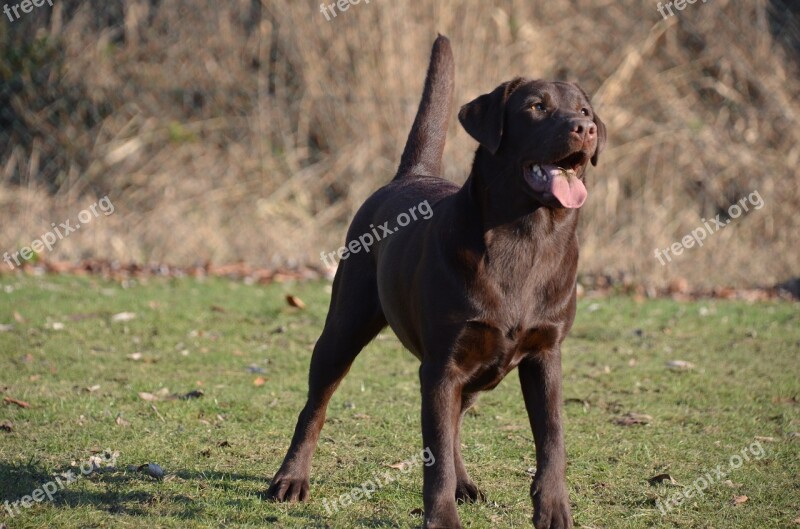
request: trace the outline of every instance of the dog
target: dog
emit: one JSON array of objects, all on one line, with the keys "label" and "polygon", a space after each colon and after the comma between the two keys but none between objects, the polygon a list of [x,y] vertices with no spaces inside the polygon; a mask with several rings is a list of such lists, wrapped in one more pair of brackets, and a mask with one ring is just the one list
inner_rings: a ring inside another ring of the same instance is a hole
[{"label": "dog", "polygon": [[566,458],[562,427],[561,346],[575,319],[578,252],[577,228],[580,209],[587,197],[585,174],[589,163],[596,165],[606,143],[606,128],[593,109],[586,94],[576,84],[516,78],[462,106],[458,115],[462,127],[479,143],[469,177],[461,188],[439,177],[454,87],[453,56],[448,39],[440,35],[434,44],[421,102],[394,179],[369,197],[356,214],[346,236],[349,242],[426,200],[435,212],[428,221],[411,223],[377,242],[371,251],[354,253],[341,263],[335,275],[329,312],[311,359],[308,399],[299,417],[287,456],[270,484],[266,497],[278,501],[308,500],[311,461],[331,396],[358,354],[388,323],[404,346],[420,360],[422,444],[431,451],[437,463],[423,469],[424,528],[461,528],[456,503],[482,500],[486,497],[469,476],[461,455],[460,431],[463,417],[481,391],[493,389],[512,369],[517,368],[535,443],[537,470],[530,489],[534,509],[533,524],[538,529],[566,529],[573,526],[565,476]]}]

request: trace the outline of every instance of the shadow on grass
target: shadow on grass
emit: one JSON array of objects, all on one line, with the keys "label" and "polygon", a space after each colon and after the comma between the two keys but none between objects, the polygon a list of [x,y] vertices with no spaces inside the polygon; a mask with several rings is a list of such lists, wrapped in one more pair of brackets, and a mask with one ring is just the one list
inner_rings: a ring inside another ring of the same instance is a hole
[{"label": "shadow on grass", "polygon": [[[69,467],[56,472],[47,471],[40,463],[32,460],[23,464],[0,463],[0,504],[17,502],[60,477],[64,487],[59,486],[51,503],[45,496],[43,502],[58,508],[71,508],[91,506],[95,509],[118,515],[145,517],[156,515],[186,520],[196,520],[207,518],[204,501],[170,490],[170,481],[176,479],[187,482],[203,482],[209,486],[231,492],[231,498],[225,504],[240,511],[252,508],[254,497],[263,504],[262,522],[270,524],[278,523],[281,517],[289,517],[302,527],[330,528],[330,520],[301,508],[277,511],[277,506],[265,499],[270,480],[261,475],[257,476],[233,472],[180,470],[168,475],[165,480],[157,480],[137,471],[122,469],[100,469],[88,475],[81,474],[80,470]],[[356,526],[376,528],[398,526],[395,519],[372,517],[360,517],[349,522]],[[235,483],[250,483],[258,485],[259,491],[254,494],[242,494],[241,488],[234,487]],[[71,470],[78,479],[69,484],[61,475]],[[26,508],[19,506],[19,514],[23,514]]]},{"label": "shadow on grass", "polygon": [[[113,514],[144,517],[156,515],[188,520],[204,519],[204,501],[168,490],[171,480],[176,479],[187,482],[202,482],[210,486],[238,495],[225,502],[228,506],[241,510],[252,507],[254,496],[250,494],[243,496],[240,488],[232,487],[233,483],[247,482],[261,485],[254,497],[263,503],[263,522],[276,524],[279,520],[272,504],[264,500],[269,481],[264,476],[214,471],[198,471],[180,470],[170,474],[163,480],[151,478],[140,472],[119,468],[100,469],[88,475],[84,475],[77,469],[69,467],[55,472],[48,471],[38,462],[32,460],[23,464],[0,463],[0,504],[17,502],[51,482],[56,489],[51,503],[45,495],[43,502],[59,508],[91,507]],[[284,513],[305,527],[330,528],[324,517],[298,509],[294,512]],[[370,527],[389,527],[395,525],[390,519],[364,519],[359,526]],[[70,484],[62,475],[70,470],[77,479]],[[18,515],[24,514],[25,508],[19,505]],[[87,484],[94,489],[102,488],[106,490],[87,490]],[[62,487],[56,483],[56,476],[61,479]]]}]

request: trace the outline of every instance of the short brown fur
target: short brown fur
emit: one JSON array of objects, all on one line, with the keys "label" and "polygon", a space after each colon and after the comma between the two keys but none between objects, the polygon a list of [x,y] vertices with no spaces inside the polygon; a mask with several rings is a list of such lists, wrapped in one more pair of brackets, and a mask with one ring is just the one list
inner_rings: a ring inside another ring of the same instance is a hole
[{"label": "short brown fur", "polygon": [[374,193],[357,212],[346,237],[351,240],[427,199],[434,214],[428,221],[415,222],[377,243],[371,252],[353,254],[337,269],[329,313],[311,360],[308,401],[300,416],[287,456],[271,483],[267,496],[283,502],[308,499],[310,463],[324,419],[328,401],[358,353],[388,323],[408,350],[421,360],[422,424],[423,445],[432,451],[437,463],[424,467],[423,497],[426,528],[461,528],[456,509],[457,501],[476,501],[485,497],[468,475],[460,453],[460,429],[463,416],[481,391],[491,389],[516,367],[535,440],[537,472],[531,487],[535,528],[563,529],[573,527],[565,478],[566,459],[561,416],[561,345],[572,325],[576,309],[577,235],[578,209],[564,209],[552,196],[532,191],[523,177],[523,167],[530,163],[570,165],[583,182],[588,162],[596,163],[606,141],[606,130],[581,89],[573,84],[516,78],[463,106],[458,116],[465,129],[480,143],[469,178],[461,188],[438,177],[453,88],[452,53],[447,39],[440,36],[434,45],[423,98],[395,180]]}]

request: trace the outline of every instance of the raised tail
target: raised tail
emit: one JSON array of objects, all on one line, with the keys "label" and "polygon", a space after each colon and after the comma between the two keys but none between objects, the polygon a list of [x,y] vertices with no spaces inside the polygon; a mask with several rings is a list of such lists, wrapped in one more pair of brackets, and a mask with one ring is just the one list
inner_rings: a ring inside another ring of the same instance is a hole
[{"label": "raised tail", "polygon": [[411,175],[441,176],[441,163],[450,116],[454,85],[454,61],[449,41],[445,36],[439,35],[433,46],[422,98],[403,153],[395,180],[401,179]]}]

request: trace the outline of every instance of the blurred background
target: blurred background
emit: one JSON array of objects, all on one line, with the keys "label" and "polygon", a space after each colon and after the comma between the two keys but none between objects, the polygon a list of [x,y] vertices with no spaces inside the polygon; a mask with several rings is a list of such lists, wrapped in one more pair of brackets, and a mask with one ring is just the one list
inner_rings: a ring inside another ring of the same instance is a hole
[{"label": "blurred background", "polygon": [[[279,0],[54,0],[13,21],[0,16],[0,252],[14,252],[107,194],[115,207],[115,214],[98,218],[35,259],[53,263],[100,259],[125,263],[215,267],[238,262],[260,267],[321,267],[319,253],[335,251],[342,244],[347,224],[363,199],[392,178],[419,100],[431,44],[439,31],[451,38],[456,58],[455,108],[517,75],[576,81],[589,93],[610,134],[608,148],[588,176],[589,199],[581,212],[582,276],[662,288],[770,287],[800,275],[798,163],[800,159],[800,3],[793,0],[699,1],[665,20],[652,0],[363,1],[327,20],[317,1]],[[751,211],[664,266],[653,256],[708,220],[757,190],[764,208]],[[445,155],[446,178],[461,184],[467,176],[476,144],[457,124],[454,112]]]}]

